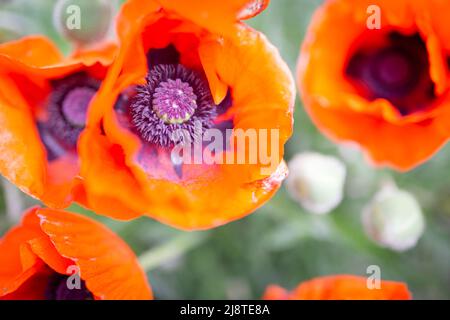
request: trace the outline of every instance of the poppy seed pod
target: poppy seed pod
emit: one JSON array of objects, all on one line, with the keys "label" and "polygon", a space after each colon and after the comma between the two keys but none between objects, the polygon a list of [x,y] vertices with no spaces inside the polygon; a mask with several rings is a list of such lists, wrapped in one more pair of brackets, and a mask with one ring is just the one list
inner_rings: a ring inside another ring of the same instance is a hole
[{"label": "poppy seed pod", "polygon": [[298,154],[290,161],[288,166],[290,173],[286,181],[286,186],[289,193],[294,200],[298,202],[306,209],[311,212],[319,214],[327,213],[334,209],[342,201],[346,172],[345,165],[337,158],[323,155],[318,153],[307,152]]},{"label": "poppy seed pod", "polygon": [[394,186],[389,185],[382,188],[375,196],[371,202],[364,211],[363,216],[363,224],[368,235],[379,245],[398,251],[405,251],[415,246],[418,240],[424,232],[425,224],[424,218],[419,204],[413,195],[408,192],[399,189]]},{"label": "poppy seed pod", "polygon": [[110,28],[115,9],[116,0],[58,0],[54,8],[53,17],[53,22],[57,30],[70,41],[80,45],[85,45],[92,44],[103,39],[107,34]]}]

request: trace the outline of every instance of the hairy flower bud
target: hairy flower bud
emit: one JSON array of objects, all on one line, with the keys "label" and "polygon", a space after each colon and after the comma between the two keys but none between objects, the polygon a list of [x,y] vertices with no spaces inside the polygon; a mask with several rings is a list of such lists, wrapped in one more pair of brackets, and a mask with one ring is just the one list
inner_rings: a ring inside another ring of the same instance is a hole
[{"label": "hairy flower bud", "polygon": [[398,251],[404,251],[414,247],[424,231],[425,223],[423,215],[419,204],[413,195],[394,186],[389,185],[382,188],[374,197],[363,213],[363,224],[368,235],[379,245]]},{"label": "hairy flower bud", "polygon": [[289,163],[289,168],[290,174],[287,179],[286,183],[287,189],[294,200],[300,203],[306,209],[314,213],[321,214],[328,213],[339,205],[343,197],[343,192],[346,174],[346,169],[343,163],[337,158],[316,153],[307,152],[296,155]]},{"label": "hairy flower bud", "polygon": [[58,0],[54,8],[53,22],[58,31],[69,40],[79,45],[88,45],[101,40],[105,38],[111,26],[111,23],[116,5],[114,0]]}]

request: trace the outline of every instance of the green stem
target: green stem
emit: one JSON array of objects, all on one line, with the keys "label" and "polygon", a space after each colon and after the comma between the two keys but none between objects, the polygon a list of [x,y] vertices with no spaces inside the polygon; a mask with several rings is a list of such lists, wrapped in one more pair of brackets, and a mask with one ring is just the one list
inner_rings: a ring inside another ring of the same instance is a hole
[{"label": "green stem", "polygon": [[149,271],[155,269],[163,263],[181,256],[202,243],[207,239],[208,232],[197,232],[195,233],[186,233],[179,236],[155,248],[149,250],[145,252],[139,257],[139,261],[142,267],[145,271]]}]

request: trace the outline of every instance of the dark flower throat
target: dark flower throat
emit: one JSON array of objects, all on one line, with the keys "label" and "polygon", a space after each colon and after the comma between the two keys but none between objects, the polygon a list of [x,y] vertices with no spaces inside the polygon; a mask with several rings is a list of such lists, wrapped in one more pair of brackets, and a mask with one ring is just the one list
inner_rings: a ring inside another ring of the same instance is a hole
[{"label": "dark flower throat", "polygon": [[43,142],[47,150],[49,160],[54,160],[68,151],[75,150],[79,136],[85,127],[87,113],[90,102],[96,93],[100,85],[100,81],[93,78],[83,73],[78,73],[52,82],[53,90],[49,98],[47,110],[48,116],[46,121],[38,122],[38,128]]},{"label": "dark flower throat", "polygon": [[434,91],[434,85],[429,72],[430,67],[426,45],[419,34],[408,36],[393,32],[388,35],[388,45],[380,48],[362,49],[358,51],[353,55],[348,64],[345,72],[361,91],[364,96],[370,100],[374,100],[380,98],[386,99],[392,103],[402,115],[406,115],[423,110],[429,106],[436,97]]},{"label": "dark flower throat", "polygon": [[68,281],[68,276],[63,275],[55,273],[55,274],[51,276],[49,282],[45,291],[45,296],[46,300],[93,300],[94,298],[93,294],[88,290],[84,281],[80,280],[80,288],[72,288],[70,289],[67,283]]}]

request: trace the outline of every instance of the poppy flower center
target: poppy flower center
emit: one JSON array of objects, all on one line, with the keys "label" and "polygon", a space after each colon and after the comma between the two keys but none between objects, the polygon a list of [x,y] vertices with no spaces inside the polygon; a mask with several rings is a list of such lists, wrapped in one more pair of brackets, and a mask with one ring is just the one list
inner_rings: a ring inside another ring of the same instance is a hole
[{"label": "poppy flower center", "polygon": [[193,93],[193,89],[189,84],[178,79],[175,80],[169,79],[167,81],[161,82],[155,90],[153,97],[153,109],[158,117],[166,123],[169,124],[180,124],[189,120],[194,113],[197,106],[196,100],[197,96]]},{"label": "poppy flower center", "polygon": [[75,149],[80,134],[85,126],[89,104],[96,93],[100,85],[99,81],[83,73],[79,73],[52,82],[53,89],[49,99],[47,110],[48,114],[47,120],[38,123],[38,128],[40,133],[41,139],[46,147],[49,160],[57,158],[66,152]]},{"label": "poppy flower center", "polygon": [[407,115],[425,109],[434,99],[434,84],[429,73],[429,65],[427,49],[425,44],[419,35],[407,36],[394,32],[388,35],[386,46],[380,48],[362,49],[352,56],[346,70],[347,75],[354,81],[360,90],[368,99],[373,100],[380,98],[388,99],[398,110],[403,115]]},{"label": "poppy flower center", "polygon": [[[158,64],[151,68],[146,78],[146,84],[137,87],[137,93],[128,107],[132,125],[137,134],[145,141],[163,147],[169,147],[179,143],[193,142],[201,133],[197,128],[206,129],[212,127],[216,112],[216,108],[209,90],[209,86],[204,76],[179,64]],[[180,136],[186,139],[179,142]]]},{"label": "poppy flower center", "polygon": [[389,48],[391,49],[384,50],[377,54],[372,65],[372,71],[374,74],[374,78],[377,80],[378,84],[388,90],[391,88],[396,88],[398,92],[402,92],[402,88],[407,88],[415,82],[417,81],[417,74],[414,74],[415,69],[413,63],[413,59],[409,56],[407,52],[404,52]]},{"label": "poppy flower center", "polygon": [[68,281],[68,276],[63,275],[59,274],[56,274],[51,277],[49,282],[45,291],[45,296],[47,300],[93,300],[94,298],[93,294],[88,290],[84,281],[80,280],[79,288],[69,288]]},{"label": "poppy flower center", "polygon": [[62,103],[62,112],[64,116],[68,123],[74,127],[82,128],[85,126],[88,107],[90,103],[96,92],[94,89],[86,87],[79,87],[71,90],[67,93]]}]

